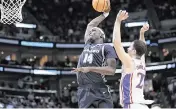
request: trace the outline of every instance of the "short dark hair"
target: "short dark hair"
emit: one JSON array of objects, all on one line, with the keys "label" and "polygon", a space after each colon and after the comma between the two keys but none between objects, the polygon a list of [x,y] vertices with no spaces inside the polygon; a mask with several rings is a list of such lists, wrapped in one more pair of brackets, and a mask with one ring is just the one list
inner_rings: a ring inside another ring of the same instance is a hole
[{"label": "short dark hair", "polygon": [[146,53],[147,50],[147,46],[146,45],[143,41],[139,40],[135,40],[133,46],[136,51],[136,54],[139,56],[141,56]]}]

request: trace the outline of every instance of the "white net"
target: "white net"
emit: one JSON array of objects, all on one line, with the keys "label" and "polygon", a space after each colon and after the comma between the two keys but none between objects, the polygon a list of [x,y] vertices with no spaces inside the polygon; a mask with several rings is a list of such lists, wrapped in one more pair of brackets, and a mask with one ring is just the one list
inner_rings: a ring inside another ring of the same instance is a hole
[{"label": "white net", "polygon": [[27,0],[1,0],[0,8],[1,10],[1,22],[4,24],[14,24],[22,21],[23,20],[22,13],[22,8],[26,1]]}]

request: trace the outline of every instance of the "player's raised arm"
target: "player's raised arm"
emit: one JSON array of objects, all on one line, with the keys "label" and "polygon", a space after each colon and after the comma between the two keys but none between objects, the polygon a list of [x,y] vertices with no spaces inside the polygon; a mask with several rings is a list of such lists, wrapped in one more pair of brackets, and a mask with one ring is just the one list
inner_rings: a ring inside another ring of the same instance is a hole
[{"label": "player's raised arm", "polygon": [[[139,40],[141,40],[146,43],[145,39],[145,35],[144,37],[146,31],[150,30],[149,29],[149,24],[144,24],[140,31],[140,36]],[[145,54],[141,57],[144,62],[145,62]]]},{"label": "player's raised arm", "polygon": [[139,40],[141,40],[146,43],[145,41],[145,37],[144,36],[145,32],[149,30],[149,24],[144,24],[140,31],[140,36]]},{"label": "player's raised arm", "polygon": [[121,39],[121,32],[120,30],[121,26],[121,22],[129,17],[128,14],[128,12],[120,10],[117,16],[114,27],[113,34],[113,41],[114,47],[119,58],[122,62],[123,64],[127,66],[129,65],[129,61],[131,58],[125,51],[122,44]]},{"label": "player's raised arm", "polygon": [[[110,7],[106,10],[105,11],[104,13],[97,17],[92,20],[87,26],[84,38],[84,40],[86,43],[89,38],[89,35],[91,30],[93,27],[97,27],[109,14],[110,8],[111,10],[110,3],[111,2],[107,2],[109,6],[107,7]],[[108,0],[108,1],[109,1],[110,0]]]}]

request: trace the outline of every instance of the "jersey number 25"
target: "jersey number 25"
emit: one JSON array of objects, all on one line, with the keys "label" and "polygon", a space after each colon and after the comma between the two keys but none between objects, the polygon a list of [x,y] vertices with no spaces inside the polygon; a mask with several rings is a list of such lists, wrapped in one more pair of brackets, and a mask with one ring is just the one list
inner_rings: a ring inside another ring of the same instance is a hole
[{"label": "jersey number 25", "polygon": [[93,54],[87,54],[89,53],[85,54],[84,58],[83,63],[87,63],[91,64],[93,61]]}]

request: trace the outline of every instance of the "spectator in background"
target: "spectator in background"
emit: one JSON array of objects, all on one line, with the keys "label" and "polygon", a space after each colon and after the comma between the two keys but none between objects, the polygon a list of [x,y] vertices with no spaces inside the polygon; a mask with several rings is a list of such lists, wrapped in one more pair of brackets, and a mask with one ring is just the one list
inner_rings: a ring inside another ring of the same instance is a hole
[{"label": "spectator in background", "polygon": [[72,64],[69,57],[67,55],[65,58],[65,66],[67,67],[71,67],[72,65]]},{"label": "spectator in background", "polygon": [[173,50],[172,53],[172,61],[176,61],[176,50]]},{"label": "spectator in background", "polygon": [[151,62],[160,62],[161,61],[159,57],[160,56],[157,56],[156,52],[153,52],[151,55]]},{"label": "spectator in background", "polygon": [[33,99],[34,101],[34,94],[31,92],[29,93],[27,98],[32,101]]},{"label": "spectator in background", "polygon": [[19,79],[18,82],[18,88],[22,89],[23,87],[24,89],[24,83],[22,79]]},{"label": "spectator in background", "polygon": [[171,61],[172,60],[172,56],[167,48],[164,48],[163,51],[164,61]]},{"label": "spectator in background", "polygon": [[78,104],[77,92],[75,91],[71,91],[71,107],[76,108],[78,107],[77,102]]}]

